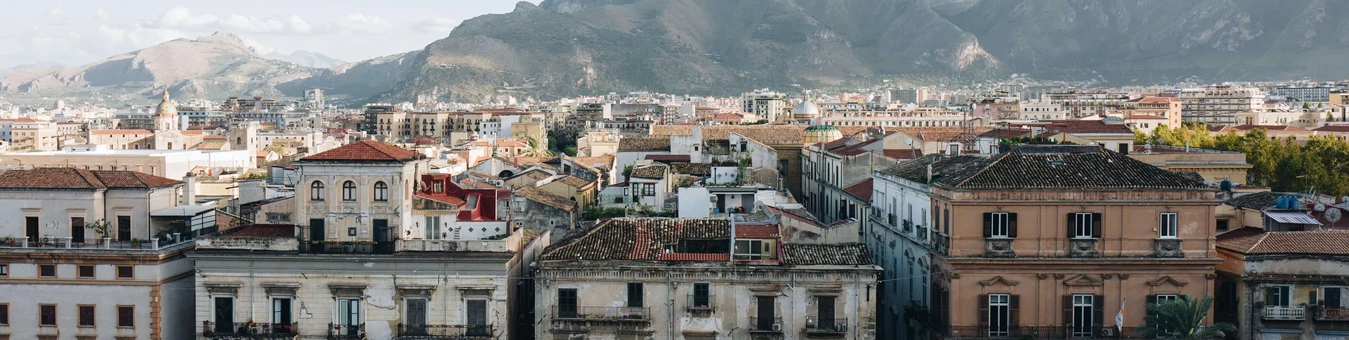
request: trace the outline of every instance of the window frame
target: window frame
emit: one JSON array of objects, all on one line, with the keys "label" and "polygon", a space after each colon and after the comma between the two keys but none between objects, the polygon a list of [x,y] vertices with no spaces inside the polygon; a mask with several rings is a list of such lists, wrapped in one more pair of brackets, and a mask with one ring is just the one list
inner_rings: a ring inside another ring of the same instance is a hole
[{"label": "window frame", "polygon": [[9,303],[0,303],[0,325],[7,326],[9,325]]},{"label": "window frame", "polygon": [[342,202],[355,202],[357,199],[357,187],[354,181],[348,180],[343,182],[342,187]]},{"label": "window frame", "polygon": [[[84,328],[91,328],[96,327],[96,305],[86,304],[77,305],[77,327]],[[89,319],[85,320],[85,308],[89,308]],[[85,321],[88,321],[87,325]]]},{"label": "window frame", "polygon": [[993,212],[991,215],[991,238],[1010,238],[1010,213],[1004,212]]},{"label": "window frame", "polygon": [[1160,303],[1166,301],[1176,301],[1182,299],[1182,296],[1178,294],[1158,294],[1154,296],[1155,303]]},{"label": "window frame", "polygon": [[[559,318],[576,318],[579,314],[579,289],[575,288],[558,288],[556,298],[558,311],[557,312]],[[564,292],[569,292],[571,296],[564,296]]]},{"label": "window frame", "polygon": [[[39,304],[39,308],[38,312],[39,314],[38,323],[39,327],[54,327],[58,326],[59,319],[57,304]],[[45,314],[47,308],[51,308],[51,323],[46,323]]]},{"label": "window frame", "polygon": [[[135,266],[124,266],[120,265],[115,267],[116,272],[115,273],[115,278],[121,280],[135,280]],[[128,271],[130,275],[128,276],[122,276],[124,269]]]},{"label": "window frame", "polygon": [[[1267,306],[1283,307],[1286,308],[1291,306],[1292,295],[1292,286],[1288,285],[1273,285],[1265,287],[1266,296],[1264,297],[1264,301]],[[1283,303],[1271,303],[1270,301],[1272,297],[1269,295],[1270,289],[1280,290],[1278,299]]]},{"label": "window frame", "polygon": [[[996,294],[987,294],[988,302],[987,308],[988,312],[988,323],[987,327],[988,331],[987,337],[1006,337],[1010,336],[1011,306],[1010,302],[1011,298],[1011,294],[1001,293]],[[995,325],[1000,325],[1000,328],[995,329]]]},{"label": "window frame", "polygon": [[[694,282],[691,291],[693,298],[692,307],[699,308],[707,308],[712,306],[711,296],[712,298],[711,290],[711,286],[709,282]],[[699,294],[700,290],[699,287],[702,287],[701,291],[703,296],[701,298],[703,303],[699,305]]]},{"label": "window frame", "polygon": [[[1349,290],[1349,287],[1344,286],[1326,285],[1317,287],[1317,297],[1318,301],[1314,301],[1316,305],[1325,307],[1342,308],[1348,307],[1349,304],[1344,297],[1345,290]],[[1323,302],[1327,301],[1326,296],[1328,296],[1324,290],[1329,289],[1337,289],[1340,293],[1340,306],[1328,306]]]},{"label": "window frame", "polygon": [[[58,276],[57,270],[57,266],[53,264],[38,264],[38,277],[43,278],[54,278]],[[50,274],[47,274],[48,270],[50,270]]]},{"label": "window frame", "polygon": [[1094,239],[1094,228],[1097,227],[1093,225],[1094,218],[1094,214],[1089,212],[1080,212],[1074,214],[1075,226],[1073,235],[1071,235],[1073,239]]},{"label": "window frame", "polygon": [[[340,298],[336,299],[338,305],[334,310],[334,316],[336,319],[334,324],[348,327],[357,326],[363,323],[362,320],[363,307],[360,298],[348,298]],[[353,315],[355,320],[352,319]],[[350,307],[355,306],[355,308]]]},{"label": "window frame", "polygon": [[1164,212],[1159,214],[1159,238],[1170,239],[1178,238],[1178,214],[1174,212]]},{"label": "window frame", "polygon": [[0,264],[0,278],[5,278],[9,277],[9,264],[5,263],[6,264]]},{"label": "window frame", "polygon": [[628,282],[626,286],[626,299],[625,303],[627,308],[638,308],[645,307],[645,300],[644,296],[645,290],[644,284],[640,282]]},{"label": "window frame", "polygon": [[1095,296],[1090,294],[1072,294],[1072,312],[1073,320],[1070,321],[1073,327],[1070,331],[1071,336],[1076,337],[1094,337],[1095,326],[1097,322],[1103,322],[1103,320],[1094,320],[1095,300]]},{"label": "window frame", "polygon": [[382,181],[377,181],[373,186],[373,200],[377,202],[386,202],[390,199],[388,193],[389,189],[388,184]]},{"label": "window frame", "polygon": [[[96,278],[96,265],[77,265],[77,278],[82,279],[92,279]],[[89,268],[89,275],[87,276],[84,275],[84,269]]]},{"label": "window frame", "polygon": [[316,180],[311,182],[310,191],[310,201],[324,201],[324,195],[325,185],[322,181]]}]

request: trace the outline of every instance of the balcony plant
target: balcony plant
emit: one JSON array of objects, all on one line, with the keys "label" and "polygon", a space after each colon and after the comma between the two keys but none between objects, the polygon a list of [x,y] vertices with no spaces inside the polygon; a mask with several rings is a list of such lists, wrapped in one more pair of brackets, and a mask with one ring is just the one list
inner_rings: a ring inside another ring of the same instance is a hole
[{"label": "balcony plant", "polygon": [[85,228],[90,230],[99,236],[96,241],[96,244],[100,244],[107,236],[111,234],[113,225],[105,219],[98,219],[85,224]]},{"label": "balcony plant", "polygon": [[1165,301],[1150,304],[1146,306],[1148,313],[1144,319],[1148,326],[1137,328],[1144,337],[1172,338],[1180,340],[1196,340],[1219,339],[1223,338],[1229,333],[1236,331],[1235,326],[1227,323],[1217,323],[1207,327],[1203,327],[1204,320],[1207,316],[1213,302],[1213,297],[1205,297],[1197,299],[1186,296],[1185,298]]}]

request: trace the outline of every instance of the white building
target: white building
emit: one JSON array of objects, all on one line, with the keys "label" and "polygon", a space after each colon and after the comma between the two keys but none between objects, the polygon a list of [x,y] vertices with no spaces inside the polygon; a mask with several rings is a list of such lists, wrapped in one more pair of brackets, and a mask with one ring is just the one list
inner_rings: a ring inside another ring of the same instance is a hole
[{"label": "white building", "polygon": [[251,169],[256,168],[256,154],[245,150],[113,150],[103,146],[71,146],[62,151],[19,153],[8,153],[0,154],[0,165],[40,167],[69,167],[90,170],[121,170],[136,171],[166,177],[177,178],[197,167],[234,170]]},{"label": "white building", "polygon": [[298,188],[296,210],[292,219],[304,226],[311,241],[343,241],[372,240],[376,242],[390,242],[412,222],[412,195],[420,180],[419,175],[428,171],[427,161],[419,153],[380,142],[365,140],[303,158],[293,163],[301,175]]},{"label": "white building", "polygon": [[1237,125],[1235,115],[1239,113],[1264,110],[1265,94],[1257,88],[1222,85],[1203,88],[1196,88],[1182,89],[1177,96],[1182,102],[1182,119],[1186,122],[1206,123],[1216,125]]},{"label": "white building", "polygon": [[1021,120],[1063,120],[1068,118],[1067,113],[1060,104],[1044,102],[1036,102],[1034,103],[1022,103],[1020,107],[1021,111],[1018,117]]},{"label": "white building", "polygon": [[[932,278],[930,269],[932,254],[945,254],[950,245],[933,247],[926,240],[942,237],[940,231],[949,229],[949,216],[931,209],[930,188],[925,182],[912,180],[913,176],[925,177],[930,163],[935,171],[941,171],[947,156],[935,154],[899,163],[889,169],[875,171],[870,218],[872,223],[866,224],[863,238],[873,252],[874,262],[883,268],[885,283],[880,294],[883,298],[878,304],[883,307],[877,312],[879,338],[898,339],[906,335],[926,333],[906,306],[914,305],[922,310],[929,310],[931,303],[930,289],[940,289],[930,285]],[[947,221],[941,225],[936,221]]]}]

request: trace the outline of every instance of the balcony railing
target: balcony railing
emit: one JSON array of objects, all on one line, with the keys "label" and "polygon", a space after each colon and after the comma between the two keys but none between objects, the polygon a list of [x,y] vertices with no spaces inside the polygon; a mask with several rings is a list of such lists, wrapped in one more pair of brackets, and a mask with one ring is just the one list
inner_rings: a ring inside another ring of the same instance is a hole
[{"label": "balcony railing", "polygon": [[898,226],[897,221],[896,215],[892,213],[891,214],[887,214],[887,222],[892,226]]},{"label": "balcony railing", "polygon": [[784,326],[780,317],[763,318],[757,317],[750,317],[749,320],[748,330],[752,333],[782,333],[785,326]]},{"label": "balcony railing", "polygon": [[945,339],[1082,339],[1144,339],[1136,328],[1127,326],[1122,328],[1122,331],[1114,326],[1097,326],[1082,328],[1071,326],[1035,326],[1011,324],[1004,327],[992,328],[988,325],[968,326],[952,326],[948,334],[941,337]]},{"label": "balcony railing", "polygon": [[712,303],[715,299],[715,295],[711,294],[707,294],[703,296],[699,296],[692,294],[687,296],[686,305],[688,310],[713,310],[714,308]]},{"label": "balcony railing", "polygon": [[413,325],[399,324],[397,331],[399,339],[409,340],[413,339],[424,340],[472,339],[480,337],[487,338],[494,335],[494,329],[492,325]]},{"label": "balcony railing", "polygon": [[308,241],[301,244],[306,247],[301,250],[308,253],[331,254],[393,254],[394,242],[353,241]]},{"label": "balcony railing", "polygon": [[932,245],[934,250],[938,253],[942,255],[949,255],[950,243],[950,236],[940,233],[935,233],[933,239]]},{"label": "balcony railing", "polygon": [[347,325],[333,324],[329,323],[327,339],[334,340],[362,340],[365,336],[364,329],[365,329],[363,324],[355,325]]},{"label": "balcony railing", "polygon": [[294,337],[299,323],[283,324],[261,323],[245,322],[226,325],[222,325],[209,321],[202,322],[202,329],[201,334],[206,337],[213,338],[231,338],[244,337],[260,339],[285,339]]},{"label": "balcony railing", "polygon": [[649,309],[646,307],[621,307],[599,306],[577,306],[570,308],[558,306],[554,306],[553,311],[554,319],[569,320],[602,321],[650,321]]},{"label": "balcony railing", "polygon": [[1296,306],[1291,307],[1275,306],[1266,306],[1262,312],[1263,319],[1268,320],[1304,320],[1306,307]]},{"label": "balcony railing", "polygon": [[1339,307],[1329,307],[1320,306],[1316,307],[1314,316],[1316,320],[1331,321],[1349,321],[1349,308]]},{"label": "balcony railing", "polygon": [[825,318],[821,318],[816,314],[812,313],[807,315],[805,326],[807,333],[821,334],[824,333],[843,333],[847,332],[848,323],[846,318],[840,318],[836,316]]},{"label": "balcony railing", "polygon": [[903,220],[902,223],[902,232],[906,233],[911,233],[913,230],[913,224],[908,220]]},{"label": "balcony railing", "polygon": [[33,239],[26,237],[8,238],[0,238],[0,248],[10,248],[37,251],[77,250],[106,251],[157,251],[161,249],[169,248],[192,242],[189,238],[176,240],[172,239],[163,240],[158,238],[147,240],[117,241],[108,238],[98,239],[94,242],[77,241],[70,237],[44,237]]}]

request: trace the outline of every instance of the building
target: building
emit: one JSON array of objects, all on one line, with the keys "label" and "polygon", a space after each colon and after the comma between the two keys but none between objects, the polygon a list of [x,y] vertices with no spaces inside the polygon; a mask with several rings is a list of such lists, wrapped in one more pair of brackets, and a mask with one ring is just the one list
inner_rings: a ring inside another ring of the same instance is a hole
[{"label": "building", "polygon": [[102,145],[70,147],[63,151],[45,152],[13,153],[0,154],[0,165],[9,166],[50,167],[68,167],[89,170],[124,170],[141,172],[164,177],[178,177],[197,167],[237,171],[256,168],[256,153],[244,150],[155,150],[151,149],[131,150],[112,150]]},{"label": "building", "polygon": [[1270,95],[1284,97],[1290,100],[1294,100],[1300,102],[1328,102],[1332,91],[1337,90],[1337,88],[1328,86],[1280,86],[1270,89]]},{"label": "building", "polygon": [[205,137],[201,130],[180,130],[180,118],[176,105],[170,98],[167,90],[164,90],[161,102],[152,115],[150,129],[128,129],[94,130],[89,131],[88,140],[89,144],[98,145],[105,145],[114,150],[131,150],[140,149],[163,150],[184,150],[191,149],[202,143]]},{"label": "building", "polygon": [[1128,101],[1125,105],[1123,113],[1126,118],[1130,116],[1151,116],[1160,117],[1165,119],[1165,125],[1172,129],[1180,128],[1182,125],[1184,112],[1182,101],[1178,98],[1174,97],[1154,96],[1145,96],[1140,98]]},{"label": "building", "polygon": [[870,209],[872,190],[872,174],[874,170],[886,168],[894,164],[893,160],[883,157],[883,139],[859,140],[849,136],[824,143],[820,143],[808,146],[802,150],[802,163],[804,167],[802,178],[804,196],[800,200],[810,213],[823,223],[828,224],[850,219],[863,219]]},{"label": "building", "polygon": [[764,119],[770,122],[787,121],[793,119],[788,113],[792,105],[785,94],[764,89],[754,92],[746,93],[741,96],[741,111],[752,114],[761,119]]},{"label": "building", "polygon": [[133,171],[93,171],[69,168],[39,168],[30,170],[9,170],[0,175],[0,291],[0,337],[16,339],[187,339],[192,335],[190,288],[193,284],[192,265],[182,254],[191,247],[190,238],[202,228],[214,229],[214,211],[208,211],[211,226],[200,225],[175,217],[160,217],[160,212],[177,209],[182,182]]},{"label": "building", "polygon": [[592,338],[634,339],[804,339],[809,338],[874,339],[874,292],[880,270],[872,264],[866,247],[858,243],[832,244],[807,244],[781,243],[777,225],[730,222],[726,219],[623,218],[606,220],[554,243],[541,254],[535,274],[535,322],[539,339]]},{"label": "building", "polygon": [[1196,88],[1182,89],[1177,95],[1182,104],[1183,122],[1204,123],[1215,125],[1237,125],[1235,118],[1236,113],[1264,110],[1265,94],[1258,88],[1241,87],[1225,85],[1203,88]]},{"label": "building", "polygon": [[[1129,337],[1143,324],[1144,304],[1156,296],[1212,296],[1214,266],[1219,262],[1213,249],[1216,191],[1201,182],[1145,164],[1099,146],[1051,146],[1023,145],[989,158],[966,156],[947,158],[927,164],[910,164],[888,174],[904,187],[929,190],[931,229],[915,228],[919,242],[930,243],[931,263],[918,262],[921,280],[927,279],[927,309],[918,313],[916,335],[932,330],[945,338],[1009,337],[1014,338],[1116,337],[1117,326]],[[897,213],[879,203],[877,215]],[[1105,315],[1123,314],[1122,326]],[[898,213],[907,218],[907,204]]]},{"label": "building", "polygon": [[1205,181],[1217,183],[1227,180],[1237,183],[1247,183],[1247,172],[1254,166],[1246,162],[1246,155],[1241,152],[1167,146],[1163,145],[1134,145],[1132,151],[1127,155],[1131,158],[1173,172],[1194,172],[1203,177]]},{"label": "building", "polygon": [[1020,113],[1016,118],[1022,120],[1060,120],[1067,119],[1067,114],[1062,105],[1044,102],[1037,102],[1035,103],[1026,103],[1020,104]]},{"label": "building", "polygon": [[933,108],[917,108],[912,110],[862,111],[832,112],[824,117],[809,119],[805,119],[806,123],[818,122],[818,124],[840,127],[845,126],[877,127],[887,129],[903,127],[963,127],[967,117],[962,113]]},{"label": "building", "polygon": [[1349,296],[1345,296],[1349,279],[1344,269],[1349,263],[1349,250],[1342,245],[1349,243],[1349,231],[1337,230],[1311,231],[1267,231],[1255,228],[1243,228],[1218,235],[1216,245],[1218,256],[1224,260],[1217,268],[1215,315],[1217,321],[1238,325],[1238,337],[1245,339],[1347,339],[1349,335],[1343,325],[1349,321]]},{"label": "building", "polygon": [[419,176],[428,170],[427,160],[419,153],[379,142],[365,140],[302,158],[293,163],[300,175],[293,220],[302,226],[308,241],[373,241],[388,246],[412,224],[413,194],[421,180]]}]

